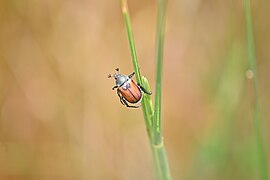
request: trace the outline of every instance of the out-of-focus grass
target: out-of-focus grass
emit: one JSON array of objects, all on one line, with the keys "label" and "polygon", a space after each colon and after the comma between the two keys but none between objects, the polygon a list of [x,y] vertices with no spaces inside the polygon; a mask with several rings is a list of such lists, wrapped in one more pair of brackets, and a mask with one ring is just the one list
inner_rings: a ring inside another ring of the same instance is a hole
[{"label": "out-of-focus grass", "polygon": [[257,73],[257,68],[255,52],[255,48],[253,34],[253,26],[251,14],[251,7],[250,0],[245,0],[245,11],[246,23],[247,43],[248,47],[249,63],[249,70],[252,74],[250,78],[252,79],[253,88],[254,92],[254,102],[252,110],[253,118],[253,124],[255,132],[254,134],[255,138],[256,149],[258,166],[260,174],[260,178],[264,180],[265,180],[269,179],[268,170],[268,164],[265,153],[264,144],[264,132],[262,126],[261,102],[260,101],[261,96],[260,95],[259,85]]},{"label": "out-of-focus grass", "polygon": [[[190,172],[192,179],[198,179],[202,174],[210,179],[214,179],[219,174],[223,174],[222,179],[245,179],[249,178],[245,172],[251,165],[246,160],[250,152],[245,150],[246,146],[243,143],[243,147],[239,146],[236,141],[238,140],[237,134],[239,129],[238,125],[239,121],[242,123],[248,123],[244,121],[238,120],[244,117],[237,112],[242,109],[241,102],[246,100],[243,95],[245,82],[246,62],[242,60],[244,49],[240,42],[237,41],[232,43],[229,51],[223,62],[222,69],[218,74],[218,77],[214,83],[214,87],[215,94],[213,97],[213,111],[217,113],[214,117],[215,120],[212,128],[207,135],[203,145],[198,151],[198,161],[194,162],[195,166],[195,171],[198,170],[198,175]],[[233,163],[237,166],[230,166],[230,163]],[[250,141],[250,135],[246,140]],[[216,172],[213,174],[209,172]]]}]

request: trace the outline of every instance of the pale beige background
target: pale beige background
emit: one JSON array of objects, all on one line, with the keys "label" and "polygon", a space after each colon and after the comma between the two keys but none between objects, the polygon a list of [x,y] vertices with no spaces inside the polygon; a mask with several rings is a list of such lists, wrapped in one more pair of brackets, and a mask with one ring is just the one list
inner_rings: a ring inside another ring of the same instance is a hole
[{"label": "pale beige background", "polygon": [[[128,109],[121,105],[116,93],[110,89],[115,83],[106,77],[118,66],[123,74],[132,73],[132,66],[128,43],[119,1],[69,0],[1,0],[0,5],[0,175],[1,180],[19,180],[23,179],[44,180],[72,180],[87,179],[100,180],[115,179],[120,180],[143,179],[147,180],[154,179],[151,154],[146,133],[141,110]],[[163,99],[163,128],[166,145],[174,179],[229,179],[233,178],[256,179],[257,173],[243,166],[236,157],[246,149],[252,129],[251,110],[253,100],[252,81],[245,79],[247,61],[246,40],[243,2],[231,0],[227,1],[171,0],[168,4],[168,10],[165,46]],[[156,1],[129,1],[132,23],[142,74],[147,77],[154,92],[155,69],[155,49]],[[254,20],[255,40],[262,101],[262,109],[267,135],[269,124],[269,44],[269,1],[252,1]],[[230,151],[233,155],[228,157],[224,166],[211,166],[211,161],[200,161],[199,154],[209,142],[214,142],[217,134],[224,132],[230,135],[225,138]],[[269,138],[266,138],[266,147],[269,151]]]}]

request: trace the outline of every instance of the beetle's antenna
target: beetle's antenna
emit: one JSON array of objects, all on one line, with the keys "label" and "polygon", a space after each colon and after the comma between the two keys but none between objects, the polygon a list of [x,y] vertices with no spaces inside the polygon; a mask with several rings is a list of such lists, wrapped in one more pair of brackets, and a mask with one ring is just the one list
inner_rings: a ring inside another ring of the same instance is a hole
[{"label": "beetle's antenna", "polygon": [[[110,78],[117,76],[116,75],[116,72],[114,75],[110,74],[106,77]],[[117,71],[117,74],[119,74],[119,68],[114,69]]]},{"label": "beetle's antenna", "polygon": [[135,72],[134,72],[130,74],[129,77],[130,78],[132,78],[135,74]]}]

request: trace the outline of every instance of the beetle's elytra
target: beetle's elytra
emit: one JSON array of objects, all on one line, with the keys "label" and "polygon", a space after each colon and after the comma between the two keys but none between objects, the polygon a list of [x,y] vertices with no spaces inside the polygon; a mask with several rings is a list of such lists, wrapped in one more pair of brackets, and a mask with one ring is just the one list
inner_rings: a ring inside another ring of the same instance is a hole
[{"label": "beetle's elytra", "polygon": [[116,71],[118,72],[112,75],[110,74],[109,73],[108,78],[114,78],[116,83],[116,85],[111,89],[115,90],[113,89],[117,88],[117,93],[120,99],[120,102],[124,105],[131,108],[137,108],[141,106],[135,105],[129,105],[132,104],[137,104],[141,102],[143,95],[142,93],[147,93],[145,94],[151,95],[152,93],[147,91],[141,86],[135,82],[132,78],[134,76],[135,72],[134,72],[129,75],[124,75],[119,73],[119,68],[116,69]]}]

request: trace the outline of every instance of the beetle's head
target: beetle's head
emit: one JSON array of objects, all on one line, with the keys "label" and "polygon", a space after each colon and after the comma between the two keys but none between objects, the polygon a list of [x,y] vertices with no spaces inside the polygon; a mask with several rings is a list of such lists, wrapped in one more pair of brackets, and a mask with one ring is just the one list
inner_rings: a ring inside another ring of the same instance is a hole
[{"label": "beetle's head", "polygon": [[118,86],[118,87],[125,83],[125,82],[129,80],[129,77],[127,75],[123,75],[119,73],[119,68],[116,68],[116,71],[118,71],[114,74],[113,75],[111,74],[108,75],[108,78],[114,78],[116,82],[116,86]]}]

